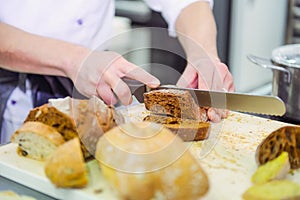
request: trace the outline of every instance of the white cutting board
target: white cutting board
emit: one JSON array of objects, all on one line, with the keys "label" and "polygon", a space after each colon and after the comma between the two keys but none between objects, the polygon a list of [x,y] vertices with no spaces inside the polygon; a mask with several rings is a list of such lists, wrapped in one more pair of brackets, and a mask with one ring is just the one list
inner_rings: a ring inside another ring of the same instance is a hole
[{"label": "white cutting board", "polygon": [[[235,112],[230,112],[229,117],[218,124],[212,124],[211,132],[209,139],[203,142],[195,142],[191,143],[191,151],[200,162],[202,166],[208,175],[210,184],[210,189],[207,195],[202,199],[213,200],[240,200],[242,195],[251,185],[250,177],[258,167],[255,161],[255,150],[259,143],[269,134],[273,131],[281,127],[289,124]],[[117,197],[102,176],[98,167],[96,161],[90,161],[87,165],[89,172],[89,185],[83,189],[58,189],[45,177],[43,166],[43,162],[36,161],[26,158],[20,157],[16,152],[16,144],[8,144],[0,147],[0,175],[53,197],[60,199],[85,200],[117,199]],[[144,110],[144,105],[134,105],[136,106],[126,107],[121,110],[122,114],[126,117],[126,121],[141,121],[148,112]],[[292,180],[300,184],[300,171],[296,171],[293,175],[288,175],[287,179]]]},{"label": "white cutting board", "polygon": [[19,156],[16,152],[17,145],[12,143],[0,147],[0,175],[21,184],[45,194],[58,199],[77,200],[96,200],[117,199],[113,192],[104,179],[101,173],[95,160],[88,162],[87,166],[89,174],[89,183],[87,187],[83,189],[60,189],[55,187],[48,179],[45,175],[44,170],[44,162],[37,161]]}]

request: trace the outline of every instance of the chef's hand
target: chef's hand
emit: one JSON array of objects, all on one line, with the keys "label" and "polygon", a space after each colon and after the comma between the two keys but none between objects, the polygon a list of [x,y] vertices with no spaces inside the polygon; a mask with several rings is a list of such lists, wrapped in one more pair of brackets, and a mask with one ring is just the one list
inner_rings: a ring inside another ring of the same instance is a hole
[{"label": "chef's hand", "polygon": [[[220,62],[219,59],[213,59],[207,56],[203,58],[188,62],[188,64],[185,70],[180,78],[177,83],[177,86],[180,87],[195,88],[219,91],[226,91],[233,92],[234,90],[233,78],[227,67],[224,63]],[[222,118],[227,117],[229,111],[221,109],[209,108],[207,113],[210,120],[214,122],[219,122]]]},{"label": "chef's hand", "polygon": [[70,76],[78,91],[84,95],[88,97],[95,95],[103,99],[104,102],[110,105],[116,104],[117,100],[116,96],[118,97],[123,105],[129,105],[132,101],[132,95],[130,90],[128,86],[121,78],[126,77],[139,81],[143,83],[152,88],[158,87],[160,85],[160,81],[156,78],[141,68],[129,62],[117,53],[108,51],[95,51],[90,54],[80,66],[77,66],[77,69]]}]

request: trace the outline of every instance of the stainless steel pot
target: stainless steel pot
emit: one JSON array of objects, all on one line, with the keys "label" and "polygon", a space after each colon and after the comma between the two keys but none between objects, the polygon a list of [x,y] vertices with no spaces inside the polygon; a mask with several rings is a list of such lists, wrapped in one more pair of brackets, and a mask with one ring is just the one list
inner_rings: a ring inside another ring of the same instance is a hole
[{"label": "stainless steel pot", "polygon": [[254,63],[262,67],[272,69],[273,73],[272,91],[272,95],[278,96],[280,98],[285,102],[286,108],[286,113],[283,117],[295,121],[300,122],[300,44],[293,44],[282,46],[277,48],[272,51],[272,58],[270,59],[263,58],[252,55],[248,55],[248,59]]}]

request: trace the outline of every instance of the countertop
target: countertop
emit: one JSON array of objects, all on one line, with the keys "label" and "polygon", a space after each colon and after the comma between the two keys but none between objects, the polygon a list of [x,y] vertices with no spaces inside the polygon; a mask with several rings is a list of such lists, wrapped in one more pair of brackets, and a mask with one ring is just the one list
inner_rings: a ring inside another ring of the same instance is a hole
[{"label": "countertop", "polygon": [[51,197],[48,196],[32,189],[17,183],[1,176],[0,177],[0,191],[12,191],[20,195],[24,195],[32,197],[37,199],[38,200],[55,200],[55,198]]}]

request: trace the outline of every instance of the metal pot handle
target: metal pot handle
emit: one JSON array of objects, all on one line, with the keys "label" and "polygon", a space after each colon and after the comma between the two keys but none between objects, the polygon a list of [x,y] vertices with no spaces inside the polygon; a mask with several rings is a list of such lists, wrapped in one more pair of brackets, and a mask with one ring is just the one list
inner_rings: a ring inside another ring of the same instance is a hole
[{"label": "metal pot handle", "polygon": [[291,72],[288,70],[282,67],[274,65],[273,64],[269,59],[264,58],[252,55],[248,55],[247,57],[249,60],[255,64],[256,64],[264,68],[268,68],[269,69],[281,71],[286,73],[286,78],[285,76],[286,80],[284,80],[288,83],[292,82],[291,81]]}]

